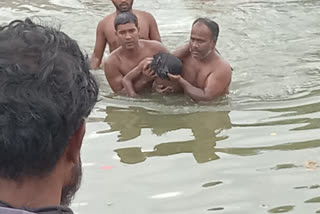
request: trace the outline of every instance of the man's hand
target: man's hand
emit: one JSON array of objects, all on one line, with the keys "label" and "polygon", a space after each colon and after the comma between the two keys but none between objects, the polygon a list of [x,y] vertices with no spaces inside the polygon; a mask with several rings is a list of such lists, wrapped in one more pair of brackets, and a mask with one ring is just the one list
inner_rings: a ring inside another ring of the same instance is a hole
[{"label": "man's hand", "polygon": [[177,82],[181,83],[180,82],[183,78],[179,75],[173,75],[169,73],[168,72],[168,76],[171,81]]},{"label": "man's hand", "polygon": [[149,81],[150,79],[150,81],[155,79],[156,77],[156,75],[153,70],[149,67],[145,68],[142,72],[143,76],[147,78]]},{"label": "man's hand", "polygon": [[91,65],[90,69],[95,70],[100,69],[99,60],[97,57],[93,56],[92,55],[90,62],[90,67]]},{"label": "man's hand", "polygon": [[141,70],[141,72],[143,76],[147,81],[151,81],[155,79],[156,78],[156,74],[154,72],[151,68],[150,66],[152,62],[153,58],[151,57],[147,57],[149,58],[146,58],[139,63],[139,66]]},{"label": "man's hand", "polygon": [[153,59],[152,57],[148,57],[146,58],[140,62],[138,66],[141,70],[143,73],[143,69],[144,70],[150,67],[151,64]]}]

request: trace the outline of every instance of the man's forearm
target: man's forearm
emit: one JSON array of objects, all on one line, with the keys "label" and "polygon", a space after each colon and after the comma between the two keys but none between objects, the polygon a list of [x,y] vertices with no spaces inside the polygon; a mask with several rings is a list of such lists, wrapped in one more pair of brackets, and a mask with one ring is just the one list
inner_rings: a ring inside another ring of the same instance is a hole
[{"label": "man's forearm", "polygon": [[205,91],[201,89],[194,86],[187,81],[181,77],[179,80],[179,82],[181,86],[184,90],[184,93],[192,98],[193,100],[198,101],[208,101],[212,100],[212,98],[206,95]]},{"label": "man's forearm", "polygon": [[125,76],[124,76],[122,80],[122,84],[126,92],[129,96],[136,96],[136,92],[135,89],[136,87],[134,83],[133,85],[133,81],[140,75],[141,71],[141,70],[138,65],[137,67],[136,67],[132,70]]},{"label": "man's forearm", "polygon": [[141,78],[134,83],[134,87],[137,92],[139,92],[147,87],[145,86],[149,84],[153,81],[153,80],[149,78],[142,76],[142,78]]},{"label": "man's forearm", "polygon": [[101,63],[101,59],[100,59],[94,54],[93,54],[90,61],[91,69],[95,70],[99,68]]}]

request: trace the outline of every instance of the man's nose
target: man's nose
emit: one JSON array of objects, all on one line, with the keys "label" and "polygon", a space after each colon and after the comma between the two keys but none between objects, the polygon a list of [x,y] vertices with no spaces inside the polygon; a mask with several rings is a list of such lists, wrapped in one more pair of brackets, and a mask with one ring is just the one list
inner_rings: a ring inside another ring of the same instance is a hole
[{"label": "man's nose", "polygon": [[192,40],[191,45],[193,48],[198,48],[199,47],[199,43],[195,41],[193,41]]},{"label": "man's nose", "polygon": [[126,39],[130,39],[131,37],[130,33],[126,33],[125,36]]}]

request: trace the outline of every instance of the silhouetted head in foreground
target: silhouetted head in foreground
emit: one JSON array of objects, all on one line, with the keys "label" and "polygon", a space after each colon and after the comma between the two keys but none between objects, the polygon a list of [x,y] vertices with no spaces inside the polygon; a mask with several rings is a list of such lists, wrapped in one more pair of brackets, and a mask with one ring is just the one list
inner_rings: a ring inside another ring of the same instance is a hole
[{"label": "silhouetted head in foreground", "polygon": [[[85,130],[85,119],[89,114],[97,101],[98,91],[97,83],[89,70],[86,57],[81,51],[76,41],[57,29],[36,24],[29,19],[24,20],[16,20],[7,25],[0,27],[0,200],[9,203],[15,208],[24,207],[40,208],[42,206],[49,206],[68,205],[79,187],[81,178],[81,167],[80,150]],[[15,198],[10,197],[15,194]],[[28,198],[23,197],[28,194]]]}]

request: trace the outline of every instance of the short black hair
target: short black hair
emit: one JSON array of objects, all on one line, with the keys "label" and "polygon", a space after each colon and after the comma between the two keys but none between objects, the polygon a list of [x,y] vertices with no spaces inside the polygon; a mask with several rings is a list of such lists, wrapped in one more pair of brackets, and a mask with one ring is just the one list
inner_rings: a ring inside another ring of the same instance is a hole
[{"label": "short black hair", "polygon": [[130,23],[134,23],[137,28],[138,26],[138,19],[136,15],[130,12],[121,12],[123,13],[119,13],[116,17],[114,21],[114,27],[117,31],[118,24],[119,25]]},{"label": "short black hair", "polygon": [[208,27],[211,32],[212,37],[210,37],[214,40],[217,40],[219,35],[219,25],[215,22],[211,20],[208,18],[200,18],[196,19],[193,23],[192,26],[199,22],[204,24]]},{"label": "short black hair", "polygon": [[64,151],[70,138],[89,114],[97,101],[98,87],[96,80],[90,72],[87,56],[83,54],[75,40],[59,30],[34,23],[30,18],[24,20],[15,20],[8,24],[0,27],[0,178],[19,180],[26,177],[45,176],[53,170]]}]

